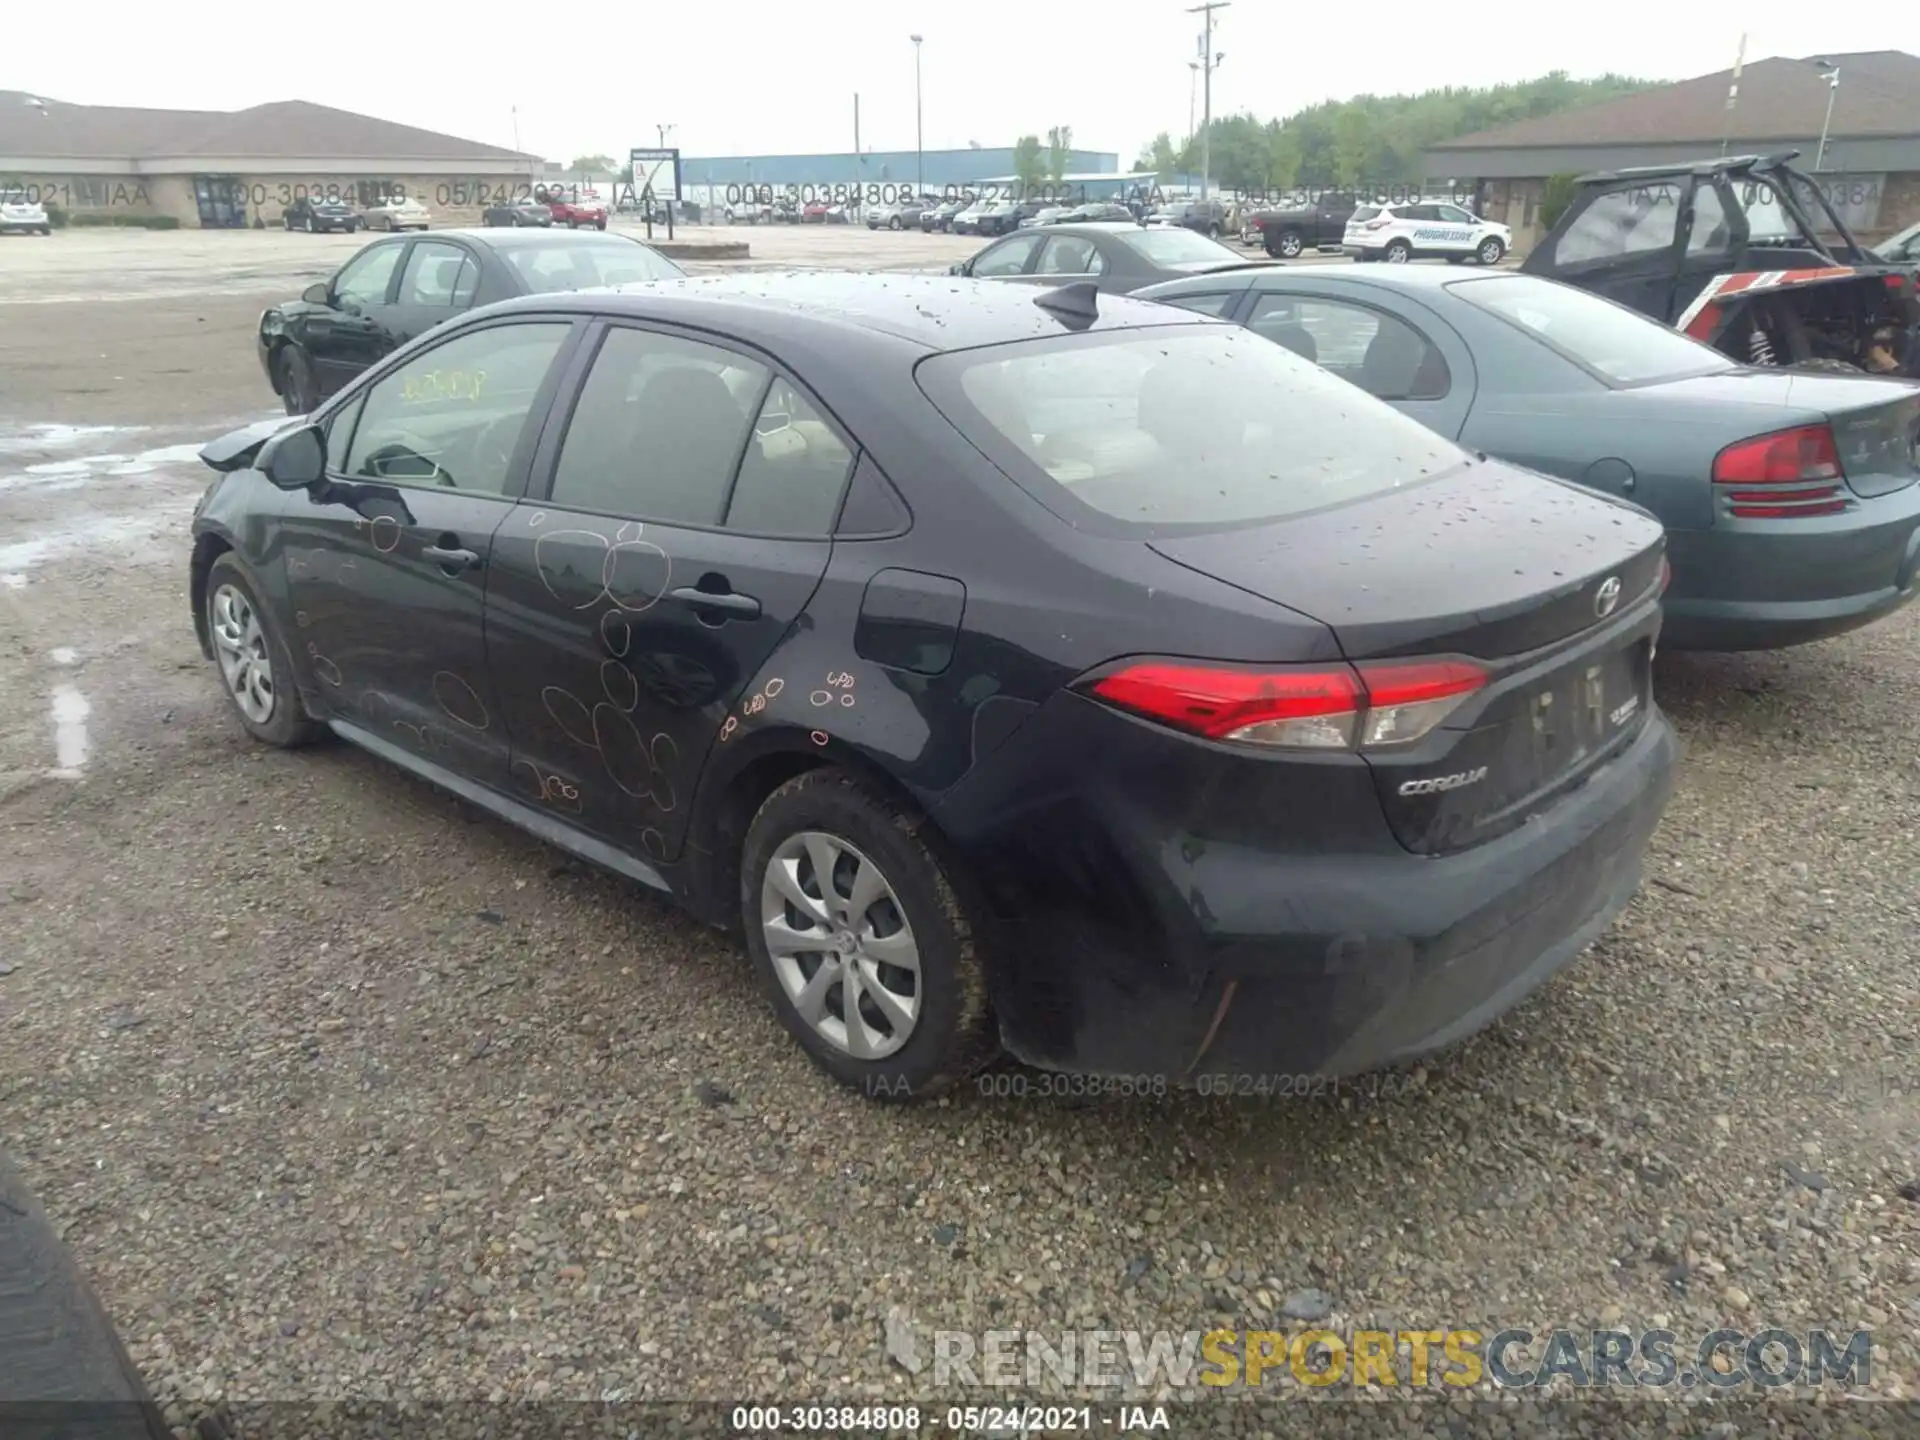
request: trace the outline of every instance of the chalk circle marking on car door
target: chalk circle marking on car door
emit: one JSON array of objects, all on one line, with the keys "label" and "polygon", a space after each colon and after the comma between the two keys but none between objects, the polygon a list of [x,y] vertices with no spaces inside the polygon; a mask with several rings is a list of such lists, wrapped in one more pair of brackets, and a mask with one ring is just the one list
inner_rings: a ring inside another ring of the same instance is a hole
[{"label": "chalk circle marking on car door", "polygon": [[938,839],[895,799],[842,768],[830,766],[809,770],[775,790],[750,822],[743,846],[740,902],[746,941],[761,981],[782,1023],[824,1071],[875,1100],[928,1099],[966,1079],[994,1058],[999,1046],[988,1000],[984,966],[976,945],[978,910],[963,870],[944,855]]}]

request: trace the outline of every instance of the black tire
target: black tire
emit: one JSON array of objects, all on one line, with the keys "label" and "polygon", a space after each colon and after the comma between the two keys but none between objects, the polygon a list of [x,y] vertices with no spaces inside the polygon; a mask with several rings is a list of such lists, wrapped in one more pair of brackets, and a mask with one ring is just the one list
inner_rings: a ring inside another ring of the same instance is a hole
[{"label": "black tire", "polygon": [[890,218],[888,224],[889,229],[897,231],[903,229],[903,223],[900,217],[896,215]]},{"label": "black tire", "polygon": [[1387,263],[1408,263],[1412,257],[1412,247],[1405,239],[1394,239],[1384,248],[1382,259]]},{"label": "black tire", "polygon": [[607,222],[604,218],[595,223],[596,230],[601,231],[605,231],[607,227]]},{"label": "black tire", "polygon": [[[918,815],[851,773],[832,767],[805,772],[778,788],[754,815],[743,844],[741,871],[741,912],[747,945],[763,987],[784,1025],[822,1070],[872,1099],[899,1102],[929,1099],[966,1080],[998,1055],[999,1045],[974,918],[983,908],[971,900],[971,883]],[[824,833],[850,846],[879,867],[919,951],[918,1014],[903,1046],[882,1059],[857,1059],[817,1031],[800,1014],[780,980],[762,931],[762,890],[768,868],[781,844],[806,830]]]},{"label": "black tire", "polygon": [[1222,229],[1218,222],[1210,222],[1206,232],[1209,237],[1218,241],[1222,233]]},{"label": "black tire", "polygon": [[202,602],[203,618],[211,634],[214,628],[217,602],[223,590],[231,587],[245,599],[259,625],[273,680],[271,710],[262,721],[246,714],[226,682],[225,671],[219,671],[222,686],[241,726],[256,740],[276,748],[291,749],[313,744],[327,733],[327,727],[309,715],[299,695],[294,666],[272,612],[259,600],[259,590],[235,554],[228,552],[219,556],[210,567]]},{"label": "black tire", "polygon": [[279,390],[288,415],[295,416],[311,414],[321,401],[311,363],[304,352],[294,344],[285,343],[274,360]]},{"label": "black tire", "polygon": [[1506,253],[1504,244],[1496,237],[1489,236],[1476,248],[1475,259],[1480,265],[1489,267],[1498,265]]},{"label": "black tire", "polygon": [[[10,1161],[0,1154],[0,1401],[27,1409],[17,1420],[28,1434],[83,1434],[103,1440],[172,1440],[170,1430],[83,1272]],[[48,1412],[49,1430],[38,1429],[33,1407],[59,1405],[58,1418]]]}]

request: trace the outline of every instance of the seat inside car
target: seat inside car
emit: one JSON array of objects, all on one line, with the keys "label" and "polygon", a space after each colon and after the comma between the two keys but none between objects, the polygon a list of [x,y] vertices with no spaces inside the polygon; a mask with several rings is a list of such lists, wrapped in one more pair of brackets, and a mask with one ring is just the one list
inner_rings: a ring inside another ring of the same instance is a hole
[{"label": "seat inside car", "polygon": [[1305,326],[1293,321],[1275,317],[1258,317],[1250,324],[1250,328],[1263,337],[1290,350],[1311,362],[1318,362],[1317,342]]},{"label": "seat inside car", "polygon": [[1448,375],[1444,359],[1439,351],[1404,324],[1383,320],[1367,347],[1359,376],[1361,385],[1371,393],[1385,399],[1433,398],[1445,393]]},{"label": "seat inside car", "polygon": [[650,507],[662,521],[709,525],[718,524],[726,487],[715,480],[730,473],[739,452],[746,415],[724,380],[710,369],[676,364],[655,372],[627,408],[626,449],[649,478],[643,489]]}]

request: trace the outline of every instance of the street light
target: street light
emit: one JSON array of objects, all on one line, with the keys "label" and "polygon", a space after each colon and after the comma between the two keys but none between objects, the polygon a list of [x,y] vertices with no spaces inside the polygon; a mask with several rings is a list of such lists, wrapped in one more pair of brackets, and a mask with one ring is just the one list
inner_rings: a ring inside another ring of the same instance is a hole
[{"label": "street light", "polygon": [[1823,78],[1829,82],[1829,94],[1815,161],[1815,172],[1824,170],[1831,122],[1840,76],[1840,67],[1821,56],[1808,61],[1823,71]]},{"label": "street light", "polygon": [[1205,3],[1190,7],[1186,13],[1201,13],[1204,17],[1204,31],[1200,40],[1199,62],[1204,72],[1200,200],[1204,203],[1208,198],[1210,170],[1211,74],[1223,56],[1215,55],[1212,45],[1213,15],[1216,10],[1228,7],[1232,0],[1205,0]]},{"label": "street light", "polygon": [[666,149],[666,137],[677,127],[672,124],[657,124],[656,128],[658,133],[659,148]]},{"label": "street light", "polygon": [[923,35],[911,34],[910,39],[915,49],[916,136],[916,200],[924,196],[922,101],[921,82],[921,50]]}]

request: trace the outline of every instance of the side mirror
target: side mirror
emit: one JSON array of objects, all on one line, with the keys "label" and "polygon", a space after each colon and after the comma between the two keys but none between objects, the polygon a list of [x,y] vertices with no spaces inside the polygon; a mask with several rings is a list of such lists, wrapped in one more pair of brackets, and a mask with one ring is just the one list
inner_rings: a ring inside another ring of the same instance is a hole
[{"label": "side mirror", "polygon": [[948,274],[958,276],[966,274],[964,262],[956,262],[949,267]]},{"label": "side mirror", "polygon": [[326,452],[325,441],[319,428],[313,425],[305,425],[273,436],[263,449],[256,466],[277,488],[290,491],[306,489],[324,479]]},{"label": "side mirror", "polygon": [[304,291],[301,298],[306,303],[322,305],[328,304],[330,300],[329,284],[325,281],[320,281],[312,284]]}]

